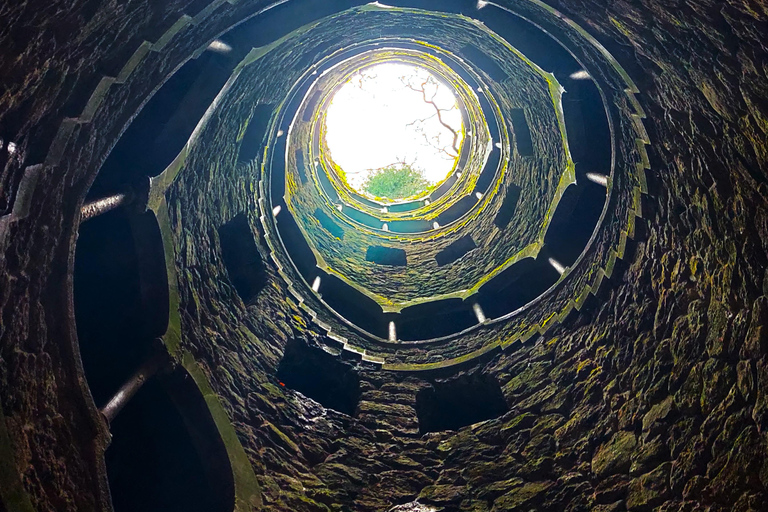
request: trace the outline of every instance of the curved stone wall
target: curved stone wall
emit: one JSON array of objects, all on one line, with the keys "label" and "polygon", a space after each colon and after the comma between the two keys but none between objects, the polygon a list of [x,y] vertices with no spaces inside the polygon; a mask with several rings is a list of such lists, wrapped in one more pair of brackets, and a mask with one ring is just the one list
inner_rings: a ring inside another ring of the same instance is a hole
[{"label": "curved stone wall", "polygon": [[[264,510],[387,510],[419,500],[422,510],[763,510],[768,499],[768,334],[768,208],[768,108],[766,104],[768,7],[757,1],[672,3],[587,1],[550,4],[565,18],[573,19],[611,52],[637,86],[649,140],[646,159],[627,160],[648,167],[647,196],[632,195],[609,238],[596,238],[603,265],[613,258],[610,280],[585,273],[582,284],[598,296],[580,295],[578,312],[563,296],[539,311],[557,312],[557,324],[546,317],[466,333],[448,350],[426,344],[407,354],[385,346],[355,346],[356,333],[287,281],[279,259],[272,257],[258,218],[259,167],[236,164],[234,133],[214,114],[198,135],[217,144],[185,154],[184,169],[173,183],[162,183],[168,216],[160,222],[175,244],[169,255],[178,285],[178,338],[167,348],[183,366],[183,352],[205,394],[223,404],[219,418],[232,428],[260,484]],[[17,146],[11,155],[4,144],[0,188],[0,407],[0,504],[7,510],[97,510],[111,507],[103,459],[109,436],[81,372],[72,301],[72,269],[80,207],[100,167],[134,115],[172,72],[228,29],[267,6],[258,2],[149,3],[41,5],[30,1],[2,8],[9,27],[1,37],[5,92],[0,98],[0,138]],[[290,388],[298,363],[282,359],[290,352],[328,369],[348,368],[358,379],[355,414],[336,413]],[[244,213],[265,268],[266,284],[245,303],[232,283],[221,249],[219,228]],[[262,45],[337,8],[289,1],[262,14],[283,31],[257,33]],[[433,411],[453,407],[459,419],[466,403],[500,391],[505,412],[489,402],[485,423],[448,425]],[[494,3],[441,2],[469,16],[498,8]],[[633,96],[625,95],[627,119],[639,119]],[[624,133],[636,132],[639,125],[621,124]],[[409,4],[430,9],[427,0]],[[239,501],[242,510],[259,506]]]}]

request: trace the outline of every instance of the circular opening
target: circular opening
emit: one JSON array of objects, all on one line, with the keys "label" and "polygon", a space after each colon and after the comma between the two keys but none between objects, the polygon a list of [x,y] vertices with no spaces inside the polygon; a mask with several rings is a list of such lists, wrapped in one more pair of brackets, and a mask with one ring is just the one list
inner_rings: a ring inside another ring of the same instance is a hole
[{"label": "circular opening", "polygon": [[424,68],[402,63],[383,63],[359,70],[334,94],[326,114],[325,142],[341,178],[356,192],[370,198],[388,201],[416,198],[426,195],[450,175],[458,162],[464,137],[464,122],[458,99],[451,87]]}]

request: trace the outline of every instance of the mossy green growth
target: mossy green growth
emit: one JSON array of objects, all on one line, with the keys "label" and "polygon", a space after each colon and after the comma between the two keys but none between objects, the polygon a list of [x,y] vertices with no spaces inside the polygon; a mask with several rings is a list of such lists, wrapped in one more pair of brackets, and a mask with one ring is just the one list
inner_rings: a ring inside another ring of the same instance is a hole
[{"label": "mossy green growth", "polygon": [[363,189],[374,197],[394,200],[403,199],[423,193],[427,191],[431,188],[430,182],[424,177],[424,173],[419,169],[404,165],[394,165],[372,171],[366,179],[363,185]]},{"label": "mossy green growth", "polygon": [[547,491],[552,484],[548,482],[531,482],[515,488],[494,501],[492,511],[496,512],[527,509],[539,500],[542,494]]}]

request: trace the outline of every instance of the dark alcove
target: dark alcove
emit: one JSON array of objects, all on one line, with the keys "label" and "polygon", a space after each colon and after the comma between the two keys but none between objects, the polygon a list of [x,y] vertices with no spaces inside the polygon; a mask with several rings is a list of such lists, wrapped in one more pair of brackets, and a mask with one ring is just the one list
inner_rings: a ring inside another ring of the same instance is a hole
[{"label": "dark alcove", "polygon": [[344,230],[338,225],[334,222],[335,221],[319,208],[317,208],[314,213],[321,226],[327,231],[334,237],[338,239],[344,239]]},{"label": "dark alcove", "polygon": [[563,265],[572,265],[584,249],[594,231],[606,200],[606,188],[583,178],[576,186],[571,186],[566,192],[553,218],[545,239],[545,244],[550,254]]},{"label": "dark alcove", "polygon": [[[223,446],[218,438],[204,440],[211,449],[203,451],[204,460],[200,455],[195,437],[210,436],[209,424],[203,421],[196,422],[196,431],[190,433],[189,424],[177,409],[162,379],[155,378],[148,381],[111,424],[112,442],[105,455],[108,477],[115,512],[155,511],[214,512],[232,512],[234,505],[234,487],[231,470],[221,471],[224,457]],[[183,397],[188,388],[176,394]]]},{"label": "dark alcove", "polygon": [[340,315],[371,334],[381,337],[386,337],[388,327],[381,306],[372,299],[334,275],[319,271],[318,274],[321,278],[320,292],[323,301]]},{"label": "dark alcove", "polygon": [[284,205],[280,205],[283,210],[277,219],[280,237],[296,268],[306,280],[310,282],[314,279],[317,269],[317,262],[313,252],[300,229],[296,221]]},{"label": "dark alcove", "polygon": [[437,217],[437,221],[442,227],[457,220],[463,216],[478,202],[478,198],[474,195],[469,195],[461,198]]},{"label": "dark alcove", "polygon": [[470,235],[466,235],[457,240],[441,251],[435,256],[438,266],[444,266],[457,260],[477,247],[474,241]]},{"label": "dark alcove", "polygon": [[503,415],[509,410],[499,384],[493,376],[482,374],[472,375],[464,375],[452,380],[440,382],[434,382],[431,386],[421,390],[417,395],[416,406],[420,433],[454,430]]},{"label": "dark alcove", "polygon": [[121,191],[125,185],[145,176],[157,176],[169,165],[182,149],[214,99],[219,93],[229,77],[237,59],[235,55],[223,55],[212,52],[205,52],[196,59],[191,59],[168,79],[144,107],[127,129],[106,160],[88,194],[89,200]]},{"label": "dark alcove", "polygon": [[398,266],[407,266],[407,261],[406,252],[402,249],[392,248],[380,246],[369,246],[366,252],[366,261],[381,265]]},{"label": "dark alcove", "polygon": [[521,192],[521,188],[515,185],[510,185],[507,189],[506,194],[498,212],[494,220],[494,224],[500,229],[505,229],[513,217],[517,207]]},{"label": "dark alcove", "polygon": [[350,415],[354,415],[360,396],[360,384],[359,377],[352,367],[339,359],[323,351],[309,346],[299,340],[293,339],[287,344],[283,358],[280,362],[276,376],[279,382],[289,388],[293,389],[318,402],[325,407]]},{"label": "dark alcove", "polygon": [[267,283],[267,277],[264,264],[262,260],[249,222],[245,214],[241,213],[219,228],[219,237],[223,260],[235,289],[243,301],[247,304],[254,299]]},{"label": "dark alcove", "polygon": [[240,143],[240,148],[238,158],[238,162],[248,162],[256,159],[263,149],[264,140],[275,106],[272,104],[262,104],[255,107],[247,126],[246,130]]},{"label": "dark alcove", "polygon": [[462,331],[476,324],[477,320],[470,306],[460,299],[453,298],[433,301],[408,307],[402,310],[400,317],[396,320],[398,337],[402,340],[409,341],[438,338]]},{"label": "dark alcove", "polygon": [[514,138],[518,153],[522,156],[533,156],[534,153],[533,148],[531,132],[523,109],[511,109],[510,116],[514,133]]},{"label": "dark alcove", "polygon": [[162,242],[156,220],[151,212],[131,218],[116,210],[93,219],[81,225],[75,255],[74,278],[74,303],[80,352],[87,381],[96,404],[103,405],[119,387],[146,359],[152,339],[163,334],[168,323],[168,298]]}]

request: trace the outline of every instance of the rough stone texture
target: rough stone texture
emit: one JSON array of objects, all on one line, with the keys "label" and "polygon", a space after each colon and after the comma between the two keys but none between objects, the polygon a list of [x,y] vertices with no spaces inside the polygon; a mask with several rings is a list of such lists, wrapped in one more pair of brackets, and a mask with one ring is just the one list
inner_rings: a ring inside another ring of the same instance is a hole
[{"label": "rough stone texture", "polygon": [[[497,176],[490,188],[498,186],[500,191],[513,184],[522,188],[514,222],[503,231],[495,227],[494,220],[502,204],[504,193],[490,194],[491,200],[472,209],[482,213],[473,212],[447,230],[415,234],[369,233],[344,220],[347,214],[338,212],[312,179],[303,184],[297,176],[291,176],[296,188],[289,202],[298,222],[304,226],[308,242],[330,268],[377,297],[398,304],[451,294],[474,287],[483,277],[543,238],[543,219],[554,198],[567,162],[557,118],[547,82],[533,69],[497,41],[488,37],[485,30],[460,18],[447,18],[443,16],[426,16],[413,21],[398,14],[397,21],[389,21],[406,38],[417,38],[429,33],[431,40],[439,41],[442,49],[467,60],[461,48],[479,48],[486,57],[505,67],[506,77],[498,83],[489,81],[486,87],[505,113],[525,106],[530,120],[534,145],[539,149],[533,157],[523,158],[514,148],[511,125],[501,139],[510,141],[509,163],[503,177]],[[369,265],[364,261],[367,246],[382,245],[406,250],[408,266]],[[463,236],[472,236],[478,248],[473,254],[450,265],[438,266],[435,255]],[[294,153],[294,147],[303,149],[305,154],[310,154],[311,145],[300,146],[302,140],[312,141],[309,132],[311,123],[294,125],[288,156]],[[343,243],[318,225],[314,213],[317,208],[323,209],[343,233]],[[384,19],[367,21],[356,15],[356,30],[345,30],[344,36],[353,40],[371,31],[367,24],[384,25]],[[473,188],[465,186],[454,191],[452,201],[446,202],[444,209],[472,192]],[[430,225],[442,208],[436,208],[426,217]],[[483,150],[487,141],[483,139],[474,142]],[[501,124],[512,125],[508,116]],[[473,173],[469,165],[463,174]],[[294,43],[303,47],[310,42]],[[289,174],[297,174],[297,169],[289,170]],[[386,18],[386,12],[377,14]],[[335,44],[346,46],[342,41]]]},{"label": "rough stone texture", "polygon": [[[422,380],[373,371],[363,372],[364,400],[355,419],[340,415],[270,381],[287,337],[314,337],[305,315],[284,299],[285,287],[274,278],[264,299],[246,310],[227,281],[216,249],[215,230],[204,231],[190,257],[184,312],[186,342],[207,368],[260,478],[268,510],[386,510],[418,500],[439,510],[721,510],[766,510],[768,477],[768,353],[766,342],[768,219],[768,89],[768,5],[755,0],[681,2],[581,0],[554,5],[592,32],[627,69],[640,88],[651,138],[652,192],[643,206],[648,228],[625,272],[596,307],[551,334],[491,360],[482,370],[493,373],[505,390],[511,411],[500,418],[460,430],[419,436],[414,431],[415,413],[409,401]],[[93,123],[76,128],[70,151],[59,165],[46,165],[31,200],[37,207],[25,219],[0,222],[0,399],[23,483],[38,510],[95,510],[106,506],[100,454],[103,432],[78,371],[69,274],[78,206],[101,161],[142,99],[185,57],[254,6],[244,1],[236,7],[223,3],[213,22],[174,40],[156,69],[140,71],[121,93],[108,99]],[[0,137],[18,142],[22,156],[3,162],[0,214],[10,212],[25,166],[43,162],[62,119],[78,115],[103,74],[115,75],[142,40],[155,41],[189,7],[179,2],[163,2],[162,9],[146,2],[50,4],[29,1],[0,7],[4,95],[0,96]],[[635,453],[626,460],[622,450],[635,439]],[[206,3],[197,1],[188,13],[196,14]]]}]

